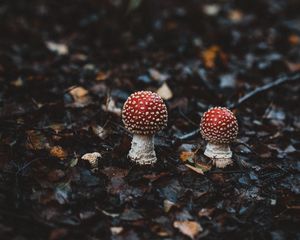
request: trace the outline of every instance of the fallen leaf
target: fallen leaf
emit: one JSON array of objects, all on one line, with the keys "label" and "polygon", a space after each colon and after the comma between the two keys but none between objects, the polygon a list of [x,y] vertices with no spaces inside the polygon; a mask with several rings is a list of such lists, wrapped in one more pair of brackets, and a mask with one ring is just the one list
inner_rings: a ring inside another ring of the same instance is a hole
[{"label": "fallen leaf", "polygon": [[220,11],[221,10],[221,6],[217,4],[205,4],[203,7],[203,11],[206,15],[210,16],[214,16],[217,15]]},{"label": "fallen leaf", "polygon": [[50,151],[51,156],[56,157],[62,160],[66,159],[68,155],[66,151],[60,146],[55,146],[51,148]]},{"label": "fallen leaf", "polygon": [[207,217],[210,221],[211,219],[211,215],[214,211],[216,209],[212,208],[203,208],[198,212],[198,216],[201,217]]},{"label": "fallen leaf", "polygon": [[203,231],[203,229],[201,225],[197,222],[193,221],[175,221],[173,224],[174,227],[179,229],[180,232],[185,235],[191,238],[192,239],[196,238],[195,237],[198,233]]},{"label": "fallen leaf", "polygon": [[92,129],[95,135],[96,134],[100,139],[104,140],[108,135],[107,131],[102,127],[98,125],[94,125],[96,126],[92,126]]},{"label": "fallen leaf", "polygon": [[232,22],[237,23],[241,21],[242,21],[244,14],[239,10],[236,9],[234,10],[229,11],[228,17]]},{"label": "fallen leaf", "polygon": [[120,234],[123,230],[123,227],[111,227],[110,230],[112,234],[112,235],[116,235]]},{"label": "fallen leaf", "polygon": [[168,100],[172,98],[173,96],[173,94],[171,90],[167,84],[168,83],[164,83],[157,91],[157,94],[161,96],[164,100]]},{"label": "fallen leaf", "polygon": [[195,154],[196,153],[188,151],[184,151],[180,153],[180,160],[184,162],[187,161],[188,161],[192,162],[193,158]]},{"label": "fallen leaf", "polygon": [[90,96],[88,95],[89,91],[82,87],[76,87],[72,86],[74,87],[70,87],[69,94],[73,97],[74,101],[74,103],[70,105],[73,105],[75,107],[83,107],[87,105],[91,100]]},{"label": "fallen leaf", "polygon": [[26,133],[27,136],[26,145],[25,145],[27,149],[36,150],[40,150],[44,149],[49,148],[49,144],[48,140],[41,132],[33,130],[28,130]]},{"label": "fallen leaf", "polygon": [[137,210],[133,209],[125,209],[122,214],[121,213],[120,219],[127,221],[135,221],[143,219],[143,217]]},{"label": "fallen leaf", "polygon": [[291,72],[295,72],[300,70],[300,63],[297,63],[286,61],[286,64],[289,69]]},{"label": "fallen leaf", "polygon": [[291,34],[290,36],[289,34],[288,40],[291,45],[298,45],[300,42],[300,37],[296,34]]},{"label": "fallen leaf", "polygon": [[102,105],[102,110],[113,113],[119,116],[121,116],[121,112],[122,112],[121,108],[119,108],[115,105],[115,101],[111,98],[109,98],[106,103],[106,105]]},{"label": "fallen leaf", "polygon": [[69,92],[76,101],[81,99],[87,95],[88,94],[88,90],[84,89],[86,88],[80,87],[71,87]]},{"label": "fallen leaf", "polygon": [[166,198],[163,202],[164,210],[167,214],[171,209],[172,207],[176,205],[174,202],[170,201],[167,199]]},{"label": "fallen leaf", "polygon": [[13,86],[18,87],[22,87],[24,84],[24,82],[22,78],[20,77],[15,80],[10,82]]},{"label": "fallen leaf", "polygon": [[59,55],[67,55],[69,52],[68,46],[64,44],[52,42],[53,41],[47,41],[46,44],[47,47],[50,51],[55,52]]},{"label": "fallen leaf", "polygon": [[150,75],[153,80],[162,82],[166,81],[169,77],[169,75],[160,73],[158,70],[152,68],[148,70]]},{"label": "fallen leaf", "polygon": [[101,71],[97,73],[96,78],[97,81],[103,81],[107,79],[110,75],[110,74],[109,70],[108,72],[105,72]]},{"label": "fallen leaf", "polygon": [[84,154],[81,158],[83,160],[88,161],[93,168],[97,168],[98,166],[98,161],[100,157],[101,159],[102,155],[98,152],[94,152],[92,153],[88,153]]},{"label": "fallen leaf", "polygon": [[227,61],[227,57],[224,52],[220,49],[220,47],[216,45],[212,45],[212,46],[202,52],[201,56],[204,62],[205,67],[208,68],[214,68],[215,66],[215,61],[218,55],[219,55],[222,61],[225,62]]}]

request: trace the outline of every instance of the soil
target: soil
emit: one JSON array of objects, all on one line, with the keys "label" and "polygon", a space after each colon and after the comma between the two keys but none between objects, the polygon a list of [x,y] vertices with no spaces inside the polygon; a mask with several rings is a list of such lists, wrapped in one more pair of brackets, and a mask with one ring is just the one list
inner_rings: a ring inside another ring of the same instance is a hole
[{"label": "soil", "polygon": [[[300,239],[300,83],[300,4],[299,0],[189,1],[171,0],[78,0],[72,1],[16,0],[0,2],[0,233],[0,239],[47,239],[51,240],[68,239],[243,239]],[[165,101],[169,113],[168,126],[154,137],[158,163],[153,166],[136,166],[127,159],[132,136],[124,127],[121,117],[121,109],[128,96],[138,90],[158,91]],[[203,154],[206,144],[198,130],[201,117],[212,106],[225,106],[233,111],[239,122],[239,136],[231,146],[234,156],[234,165],[218,170]],[[101,153],[96,166],[81,158],[85,153]]]}]

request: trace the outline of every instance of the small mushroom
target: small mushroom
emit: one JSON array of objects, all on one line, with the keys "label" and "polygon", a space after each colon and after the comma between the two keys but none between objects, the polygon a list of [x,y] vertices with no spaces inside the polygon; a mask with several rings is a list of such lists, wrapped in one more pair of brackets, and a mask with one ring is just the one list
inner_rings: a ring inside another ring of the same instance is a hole
[{"label": "small mushroom", "polygon": [[224,107],[214,107],[205,112],[201,120],[200,126],[201,134],[204,139],[208,141],[204,154],[205,155],[213,160],[216,167],[223,168],[233,163],[232,159],[232,152],[230,149],[229,144],[237,137],[238,131],[238,124],[236,118],[231,111]]},{"label": "small mushroom", "polygon": [[168,115],[166,106],[161,97],[157,94],[150,91],[141,91],[133,93],[129,96],[123,107],[122,114],[122,118],[125,126],[133,135],[132,143],[131,148],[128,155],[131,160],[136,163],[142,165],[154,164],[157,160],[157,158],[154,149],[154,134],[163,129],[167,125],[167,121]]}]

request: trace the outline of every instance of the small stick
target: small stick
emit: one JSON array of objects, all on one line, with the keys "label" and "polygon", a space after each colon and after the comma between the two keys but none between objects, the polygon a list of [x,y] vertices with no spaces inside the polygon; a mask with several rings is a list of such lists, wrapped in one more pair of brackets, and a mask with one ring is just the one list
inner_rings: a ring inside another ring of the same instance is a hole
[{"label": "small stick", "polygon": [[193,137],[199,134],[200,130],[201,129],[197,129],[184,135],[178,137],[179,140],[185,140]]},{"label": "small stick", "polygon": [[295,81],[299,81],[300,79],[300,74],[298,71],[291,76],[289,75],[285,75],[281,77],[274,81],[256,88],[256,89],[248,93],[239,99],[238,100],[236,103],[233,103],[228,106],[228,108],[232,109],[237,107],[241,105],[255,96],[260,93],[262,93],[268,90],[283,84],[288,82]]}]

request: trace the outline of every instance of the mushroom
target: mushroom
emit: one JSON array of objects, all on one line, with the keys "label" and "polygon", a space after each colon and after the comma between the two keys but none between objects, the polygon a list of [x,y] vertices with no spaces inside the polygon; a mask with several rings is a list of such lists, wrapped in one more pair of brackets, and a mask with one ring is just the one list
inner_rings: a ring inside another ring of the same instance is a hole
[{"label": "mushroom", "polygon": [[238,124],[236,118],[230,110],[224,107],[214,107],[205,112],[201,120],[200,126],[201,134],[204,139],[208,141],[208,143],[205,150],[204,155],[212,159],[216,167],[223,168],[233,163],[232,158],[232,152],[230,149],[229,144],[237,137],[238,131]]},{"label": "mushroom", "polygon": [[168,115],[166,106],[161,97],[157,94],[150,91],[141,91],[133,93],[129,96],[123,107],[122,114],[122,118],[125,126],[133,135],[132,143],[131,148],[128,155],[131,160],[136,163],[142,165],[154,164],[157,160],[157,158],[154,149],[154,134],[163,129],[167,125],[167,121]]}]

